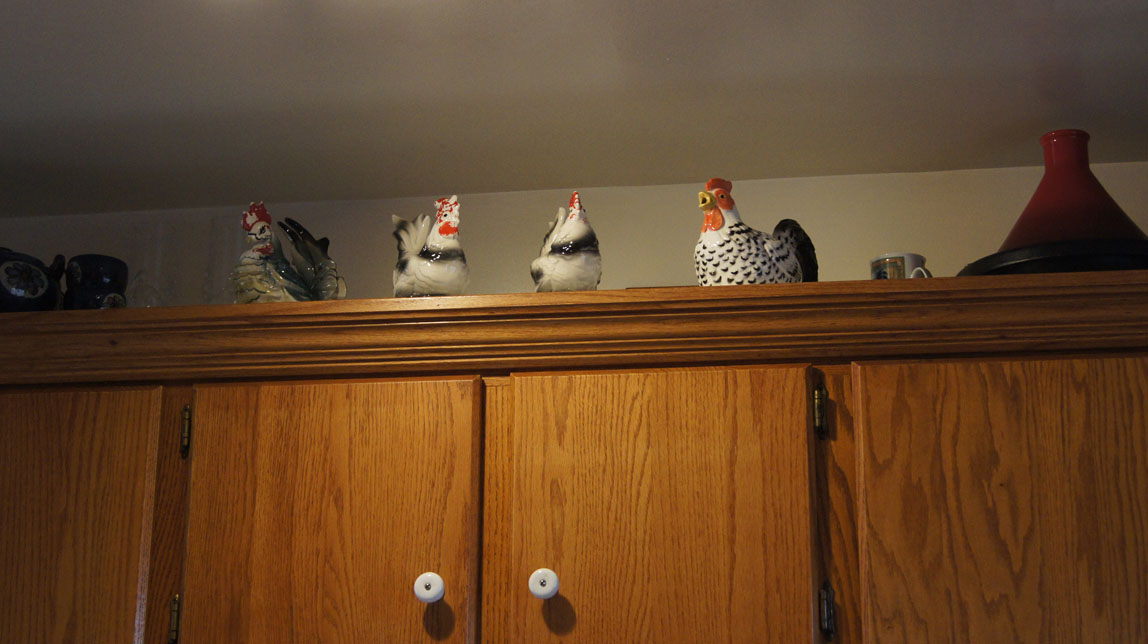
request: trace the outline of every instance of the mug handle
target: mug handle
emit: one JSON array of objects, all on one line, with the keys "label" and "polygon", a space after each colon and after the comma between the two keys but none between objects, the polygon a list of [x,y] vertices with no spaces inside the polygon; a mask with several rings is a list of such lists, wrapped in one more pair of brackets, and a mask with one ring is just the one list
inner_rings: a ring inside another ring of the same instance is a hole
[{"label": "mug handle", "polygon": [[919,266],[912,271],[909,278],[918,278],[922,277],[927,278],[931,278],[932,276],[931,272],[923,266]]}]

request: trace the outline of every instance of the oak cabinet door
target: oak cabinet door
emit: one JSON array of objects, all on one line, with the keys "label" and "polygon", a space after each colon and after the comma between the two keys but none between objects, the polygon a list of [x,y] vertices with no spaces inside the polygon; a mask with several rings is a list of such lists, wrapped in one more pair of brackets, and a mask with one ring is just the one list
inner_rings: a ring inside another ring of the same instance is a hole
[{"label": "oak cabinet door", "polygon": [[161,404],[161,388],[74,389],[0,394],[0,642],[70,642],[117,643],[142,641],[155,485],[156,452]]},{"label": "oak cabinet door", "polygon": [[861,585],[867,642],[1132,642],[1148,637],[1148,538],[1148,358],[936,362],[861,364],[855,368],[855,389],[858,400]]},{"label": "oak cabinet door", "polygon": [[[184,644],[212,644],[224,642],[461,642],[474,640],[477,598],[479,433],[481,397],[477,378],[441,380],[200,386],[196,388],[185,582],[185,608],[180,642]],[[445,595],[440,602],[424,604],[413,593],[415,578],[431,570],[444,579]]]},{"label": "oak cabinet door", "polygon": [[[509,562],[487,561],[484,586],[503,594],[484,603],[501,614],[484,616],[484,640],[520,642],[809,642],[812,635],[808,387],[805,367],[772,367],[512,376],[509,475],[507,513],[487,526],[485,539],[509,539],[510,548],[487,550],[506,553]],[[539,567],[555,571],[560,588],[558,596],[540,601],[528,590],[528,577]]]}]

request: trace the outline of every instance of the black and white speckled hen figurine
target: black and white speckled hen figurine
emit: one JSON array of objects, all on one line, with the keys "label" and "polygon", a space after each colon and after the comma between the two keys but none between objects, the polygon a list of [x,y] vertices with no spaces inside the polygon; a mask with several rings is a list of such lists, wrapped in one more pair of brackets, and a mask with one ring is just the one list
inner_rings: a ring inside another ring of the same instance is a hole
[{"label": "black and white speckled hen figurine", "polygon": [[427,215],[420,215],[412,222],[393,215],[394,234],[398,242],[399,258],[393,273],[394,296],[399,297],[411,297],[441,295],[457,295],[463,293],[469,281],[469,271],[464,253],[458,239],[459,221],[459,199],[456,195],[435,201],[437,213],[434,221]]},{"label": "black and white speckled hen figurine", "polygon": [[557,215],[543,242],[539,257],[531,262],[531,273],[537,292],[560,291],[595,290],[600,282],[602,270],[598,241],[581,204],[579,193],[575,190],[570,199],[568,212],[559,206]]},{"label": "black and white speckled hen figurine", "polygon": [[706,185],[706,190],[699,193],[699,206],[704,214],[704,221],[694,254],[696,271],[699,285],[704,286],[817,281],[818,265],[814,247],[809,237],[796,221],[789,219],[780,220],[771,234],[753,229],[743,223],[731,194],[732,182],[713,177]]}]

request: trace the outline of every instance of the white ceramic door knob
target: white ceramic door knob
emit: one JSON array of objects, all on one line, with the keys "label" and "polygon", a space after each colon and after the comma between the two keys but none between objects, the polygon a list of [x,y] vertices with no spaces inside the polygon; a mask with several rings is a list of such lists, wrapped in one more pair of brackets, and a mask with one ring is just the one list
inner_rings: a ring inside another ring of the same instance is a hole
[{"label": "white ceramic door knob", "polygon": [[556,595],[559,589],[559,579],[555,572],[546,568],[540,568],[532,573],[529,579],[529,589],[534,596],[540,599],[548,599]]},{"label": "white ceramic door knob", "polygon": [[414,586],[414,592],[416,596],[420,601],[428,603],[439,601],[444,595],[444,583],[442,578],[437,574],[433,572],[425,572],[416,579]]}]

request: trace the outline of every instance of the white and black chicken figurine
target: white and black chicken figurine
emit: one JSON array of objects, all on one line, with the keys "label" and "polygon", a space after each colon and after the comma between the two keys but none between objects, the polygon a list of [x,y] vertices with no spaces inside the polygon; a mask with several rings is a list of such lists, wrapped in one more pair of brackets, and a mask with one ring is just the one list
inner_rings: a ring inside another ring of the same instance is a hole
[{"label": "white and black chicken figurine", "polygon": [[420,215],[412,222],[393,215],[394,235],[398,242],[398,260],[393,273],[394,296],[399,297],[409,297],[443,295],[457,295],[463,293],[469,281],[469,270],[464,253],[458,239],[459,221],[459,205],[457,195],[440,199],[435,202],[437,213],[434,221],[427,215]]},{"label": "white and black chicken figurine", "polygon": [[597,238],[582,207],[579,194],[576,190],[570,198],[569,213],[561,206],[549,231],[544,238],[539,257],[531,262],[531,273],[537,292],[560,291],[595,290],[600,282],[602,267]]},{"label": "white and black chicken figurine", "polygon": [[239,257],[239,262],[231,276],[234,285],[236,303],[279,302],[343,299],[347,295],[344,279],[339,276],[336,264],[328,254],[329,240],[325,238],[316,240],[302,225],[290,218],[278,224],[290,240],[290,246],[285,247],[274,233],[271,224],[271,218],[263,202],[257,203],[252,202],[243,215],[242,225],[247,235],[248,249]]},{"label": "white and black chicken figurine", "polygon": [[780,220],[771,234],[756,230],[743,223],[731,194],[732,183],[721,178],[714,178],[707,182],[705,191],[699,192],[699,206],[704,214],[704,222],[694,255],[698,284],[703,286],[799,282],[812,282],[818,279],[818,265],[814,247],[809,237],[796,221],[789,219]]}]

